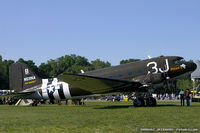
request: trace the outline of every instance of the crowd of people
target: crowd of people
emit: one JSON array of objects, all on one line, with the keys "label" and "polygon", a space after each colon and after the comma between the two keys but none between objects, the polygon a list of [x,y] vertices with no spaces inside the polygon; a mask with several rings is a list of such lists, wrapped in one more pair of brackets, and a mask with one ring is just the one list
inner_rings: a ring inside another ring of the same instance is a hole
[{"label": "crowd of people", "polygon": [[156,98],[158,100],[179,100],[179,96],[173,93],[171,94],[166,93],[164,94],[159,94],[152,97]]}]

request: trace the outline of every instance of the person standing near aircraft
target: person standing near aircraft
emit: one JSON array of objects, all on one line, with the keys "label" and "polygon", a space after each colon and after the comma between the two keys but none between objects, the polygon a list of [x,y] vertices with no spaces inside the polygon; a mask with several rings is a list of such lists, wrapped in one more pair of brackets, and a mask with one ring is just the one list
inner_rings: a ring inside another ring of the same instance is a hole
[{"label": "person standing near aircraft", "polygon": [[181,106],[184,106],[184,101],[185,93],[183,89],[181,89],[180,94],[179,92],[181,102]]},{"label": "person standing near aircraft", "polygon": [[186,94],[187,106],[190,106],[190,94],[189,89],[187,89]]}]

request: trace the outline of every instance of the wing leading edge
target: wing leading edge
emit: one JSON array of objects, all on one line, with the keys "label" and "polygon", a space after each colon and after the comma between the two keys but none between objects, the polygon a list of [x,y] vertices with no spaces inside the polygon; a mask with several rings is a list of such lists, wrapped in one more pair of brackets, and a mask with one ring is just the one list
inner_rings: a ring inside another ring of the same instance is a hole
[{"label": "wing leading edge", "polygon": [[141,83],[137,82],[132,82],[124,80],[114,79],[102,77],[92,76],[85,75],[79,74],[65,74],[58,76],[58,78],[61,81],[63,81],[70,84],[70,85],[75,86],[79,88],[83,89],[94,94],[98,94],[114,92],[118,92],[133,91],[141,87],[142,85]]}]

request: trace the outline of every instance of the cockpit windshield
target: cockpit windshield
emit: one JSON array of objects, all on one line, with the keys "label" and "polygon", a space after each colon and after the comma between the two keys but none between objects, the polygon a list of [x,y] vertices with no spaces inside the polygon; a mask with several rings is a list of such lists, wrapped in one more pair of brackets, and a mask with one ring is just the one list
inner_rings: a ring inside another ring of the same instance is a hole
[{"label": "cockpit windshield", "polygon": [[181,57],[179,58],[178,58],[174,60],[173,61],[174,64],[177,65],[181,62],[185,62],[185,59]]},{"label": "cockpit windshield", "polygon": [[178,60],[180,62],[185,62],[185,59],[183,58]]}]

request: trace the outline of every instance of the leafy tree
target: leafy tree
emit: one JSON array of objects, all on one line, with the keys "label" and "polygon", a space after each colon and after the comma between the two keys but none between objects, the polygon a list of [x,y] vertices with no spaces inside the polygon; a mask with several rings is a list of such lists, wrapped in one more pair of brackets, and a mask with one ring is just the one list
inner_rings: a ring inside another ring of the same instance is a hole
[{"label": "leafy tree", "polygon": [[5,80],[4,79],[6,75],[5,74],[5,70],[4,65],[2,61],[2,56],[0,56],[0,89],[3,89],[4,84]]},{"label": "leafy tree", "polygon": [[4,87],[5,89],[9,89],[9,66],[15,62],[12,60],[4,60],[3,62],[4,64],[6,76],[5,77]]},{"label": "leafy tree", "polygon": [[193,83],[191,79],[189,78],[191,77],[186,77],[188,78],[182,79],[177,80],[177,87],[179,90],[183,89],[184,90],[193,88]]},{"label": "leafy tree", "polygon": [[86,58],[81,56],[77,56],[73,54],[70,56],[65,56],[65,58],[66,68],[65,73],[80,73],[81,70],[87,71],[91,70],[91,65]]},{"label": "leafy tree", "polygon": [[75,61],[75,65],[82,66],[89,66],[91,64],[88,62],[88,58],[87,60],[86,58],[81,56],[77,56]]},{"label": "leafy tree", "polygon": [[2,57],[1,55],[0,58],[0,89],[9,89],[9,66],[15,62],[11,60],[4,60],[3,62]]},{"label": "leafy tree", "polygon": [[57,60],[50,60],[46,62],[48,63],[42,63],[39,67],[39,73],[41,77],[49,78],[54,77],[56,77],[61,74],[65,72],[66,73],[80,73],[80,70],[88,71],[91,70],[91,65],[86,58],[81,56],[77,56],[74,54],[70,55],[66,55],[56,59]]},{"label": "leafy tree", "polygon": [[92,69],[94,70],[95,69],[99,69],[107,67],[110,67],[112,65],[108,62],[106,62],[99,60],[101,59],[97,59],[93,61],[91,61]]},{"label": "leafy tree", "polygon": [[44,79],[48,78],[52,78],[50,76],[51,69],[52,71],[50,64],[41,63],[41,64],[38,68],[38,75],[39,77]]}]

